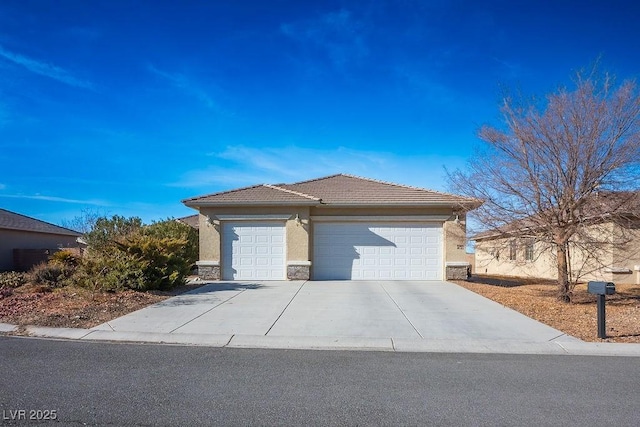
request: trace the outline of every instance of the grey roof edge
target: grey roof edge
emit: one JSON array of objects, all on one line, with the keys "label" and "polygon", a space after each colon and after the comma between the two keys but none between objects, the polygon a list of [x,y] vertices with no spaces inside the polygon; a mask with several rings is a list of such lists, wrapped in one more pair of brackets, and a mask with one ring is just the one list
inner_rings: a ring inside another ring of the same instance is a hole
[{"label": "grey roof edge", "polygon": [[265,184],[258,184],[224,191],[197,196],[188,198],[181,200],[181,203],[186,204],[184,205],[191,206],[187,203],[208,197],[225,194],[228,194],[241,191],[255,188],[263,186]]},{"label": "grey roof edge", "polygon": [[262,206],[317,206],[321,204],[321,202],[312,200],[304,201],[290,201],[286,202],[270,201],[237,202],[231,202],[227,201],[223,202],[188,202],[182,201],[186,206],[194,208],[201,207],[232,207],[255,206],[255,207]]},{"label": "grey roof edge", "polygon": [[33,221],[44,224],[48,226],[53,227],[57,230],[60,230],[60,232],[48,231],[37,230],[20,227],[15,227],[0,225],[0,229],[12,230],[41,233],[50,234],[68,235],[71,236],[78,237],[82,236],[82,233],[45,221],[31,217],[26,215],[0,208],[0,210],[4,211],[9,213],[26,219],[29,221]]},{"label": "grey roof edge", "polygon": [[[267,184],[258,184],[250,186],[203,195],[181,200],[182,203],[189,207],[210,205],[221,206],[230,203],[230,205],[243,205],[246,203],[228,202],[223,202],[219,203],[213,202],[201,202],[197,204],[198,200],[204,199],[210,197],[238,192],[261,187],[265,187],[274,190],[298,196],[302,198],[311,200],[315,202],[320,202],[319,198],[303,193],[279,187],[277,185]],[[252,204],[263,205],[265,202],[248,202],[245,204]],[[289,204],[287,203],[299,204],[299,202],[283,202],[277,204]]]},{"label": "grey roof edge", "polygon": [[321,199],[317,197],[304,193],[279,187],[280,186],[268,184],[264,184],[264,186],[270,188],[292,194],[306,198],[316,201],[321,201]]}]

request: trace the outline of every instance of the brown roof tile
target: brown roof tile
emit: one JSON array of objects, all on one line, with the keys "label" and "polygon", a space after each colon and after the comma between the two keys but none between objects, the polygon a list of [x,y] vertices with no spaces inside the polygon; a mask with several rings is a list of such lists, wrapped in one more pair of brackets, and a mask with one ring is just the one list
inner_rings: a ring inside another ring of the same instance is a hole
[{"label": "brown roof tile", "polygon": [[244,205],[248,204],[261,205],[273,205],[290,204],[295,205],[308,204],[312,205],[317,204],[318,200],[311,196],[305,195],[289,190],[266,184],[259,185],[233,190],[182,200],[188,206],[217,205]]},{"label": "brown roof tile", "polygon": [[0,229],[6,229],[53,234],[74,236],[79,237],[81,233],[33,218],[3,209],[0,209]]},{"label": "brown roof tile", "polygon": [[281,184],[273,185],[265,184],[188,199],[182,202],[189,206],[218,205],[267,205],[272,204],[362,206],[413,206],[442,205],[447,206],[460,205],[472,208],[481,204],[477,200],[446,193],[343,174],[338,174],[321,178],[289,184]]},{"label": "brown roof tile", "polygon": [[334,205],[439,205],[466,204],[475,204],[477,201],[459,196],[441,192],[365,178],[344,174],[338,174],[322,178],[290,184],[279,184],[280,187],[316,196],[320,198],[323,204]]},{"label": "brown roof tile", "polygon": [[189,226],[196,229],[196,230],[199,229],[199,217],[197,213],[196,215],[192,215],[183,217],[176,219],[176,220]]}]

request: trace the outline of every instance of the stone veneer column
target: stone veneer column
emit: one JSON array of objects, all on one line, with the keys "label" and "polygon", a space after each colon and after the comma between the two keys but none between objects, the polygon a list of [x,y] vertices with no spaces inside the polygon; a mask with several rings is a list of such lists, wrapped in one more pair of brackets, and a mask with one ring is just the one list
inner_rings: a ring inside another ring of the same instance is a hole
[{"label": "stone veneer column", "polygon": [[471,265],[467,262],[446,262],[446,280],[465,280],[469,278],[469,274]]},{"label": "stone veneer column", "polygon": [[201,279],[206,280],[220,280],[221,276],[220,265],[218,261],[197,261],[196,263],[198,270],[198,275]]},{"label": "stone veneer column", "polygon": [[287,280],[310,280],[310,271],[311,261],[289,261],[287,264]]}]

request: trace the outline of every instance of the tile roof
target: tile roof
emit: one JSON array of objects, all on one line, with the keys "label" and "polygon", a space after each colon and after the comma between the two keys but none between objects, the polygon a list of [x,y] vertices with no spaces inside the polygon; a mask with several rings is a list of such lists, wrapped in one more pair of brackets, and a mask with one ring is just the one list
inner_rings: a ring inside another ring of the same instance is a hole
[{"label": "tile roof", "polygon": [[6,229],[53,234],[75,236],[80,237],[81,233],[49,223],[16,213],[0,208],[0,229]]},{"label": "tile roof", "polygon": [[304,204],[313,205],[319,202],[317,198],[268,184],[263,184],[203,196],[182,200],[188,206],[214,205],[223,206],[252,205],[281,205],[285,204],[296,205],[302,205]]},{"label": "tile roof", "polygon": [[441,205],[445,206],[460,205],[470,208],[477,207],[480,201],[446,193],[343,174],[338,174],[321,178],[289,184],[279,184],[273,185],[265,184],[187,199],[182,202],[189,206],[253,205],[273,205],[286,204],[319,206],[323,205],[346,206],[425,206]]},{"label": "tile roof", "polygon": [[[580,222],[590,224],[608,222],[615,218],[640,219],[640,192],[628,191],[605,191],[595,193],[586,199],[585,203],[580,207],[576,214]],[[483,231],[471,236],[471,240],[488,240],[506,237],[529,235],[534,235],[538,231],[542,229],[547,220],[542,218],[542,214],[535,214],[528,217],[509,222],[499,227]]]},{"label": "tile roof", "polygon": [[290,184],[279,185],[280,187],[301,192],[319,197],[324,204],[334,205],[448,205],[473,202],[474,200],[446,193],[376,180],[343,174]]},{"label": "tile roof", "polygon": [[196,215],[192,215],[179,218],[176,220],[178,221],[196,229],[196,230],[199,229],[199,218],[198,214],[194,214]]}]

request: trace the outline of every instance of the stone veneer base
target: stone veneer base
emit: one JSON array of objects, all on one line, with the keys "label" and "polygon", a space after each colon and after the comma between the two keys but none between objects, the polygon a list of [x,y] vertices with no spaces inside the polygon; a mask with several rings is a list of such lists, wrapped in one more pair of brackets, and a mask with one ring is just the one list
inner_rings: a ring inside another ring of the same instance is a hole
[{"label": "stone veneer base", "polygon": [[198,265],[198,275],[201,279],[206,280],[220,280],[220,266],[208,265]]},{"label": "stone veneer base", "polygon": [[288,265],[287,268],[287,280],[309,280],[310,276],[310,267],[305,265]]},{"label": "stone veneer base", "polygon": [[461,266],[446,266],[446,280],[465,280],[469,278],[469,266],[465,266],[459,265]]}]

